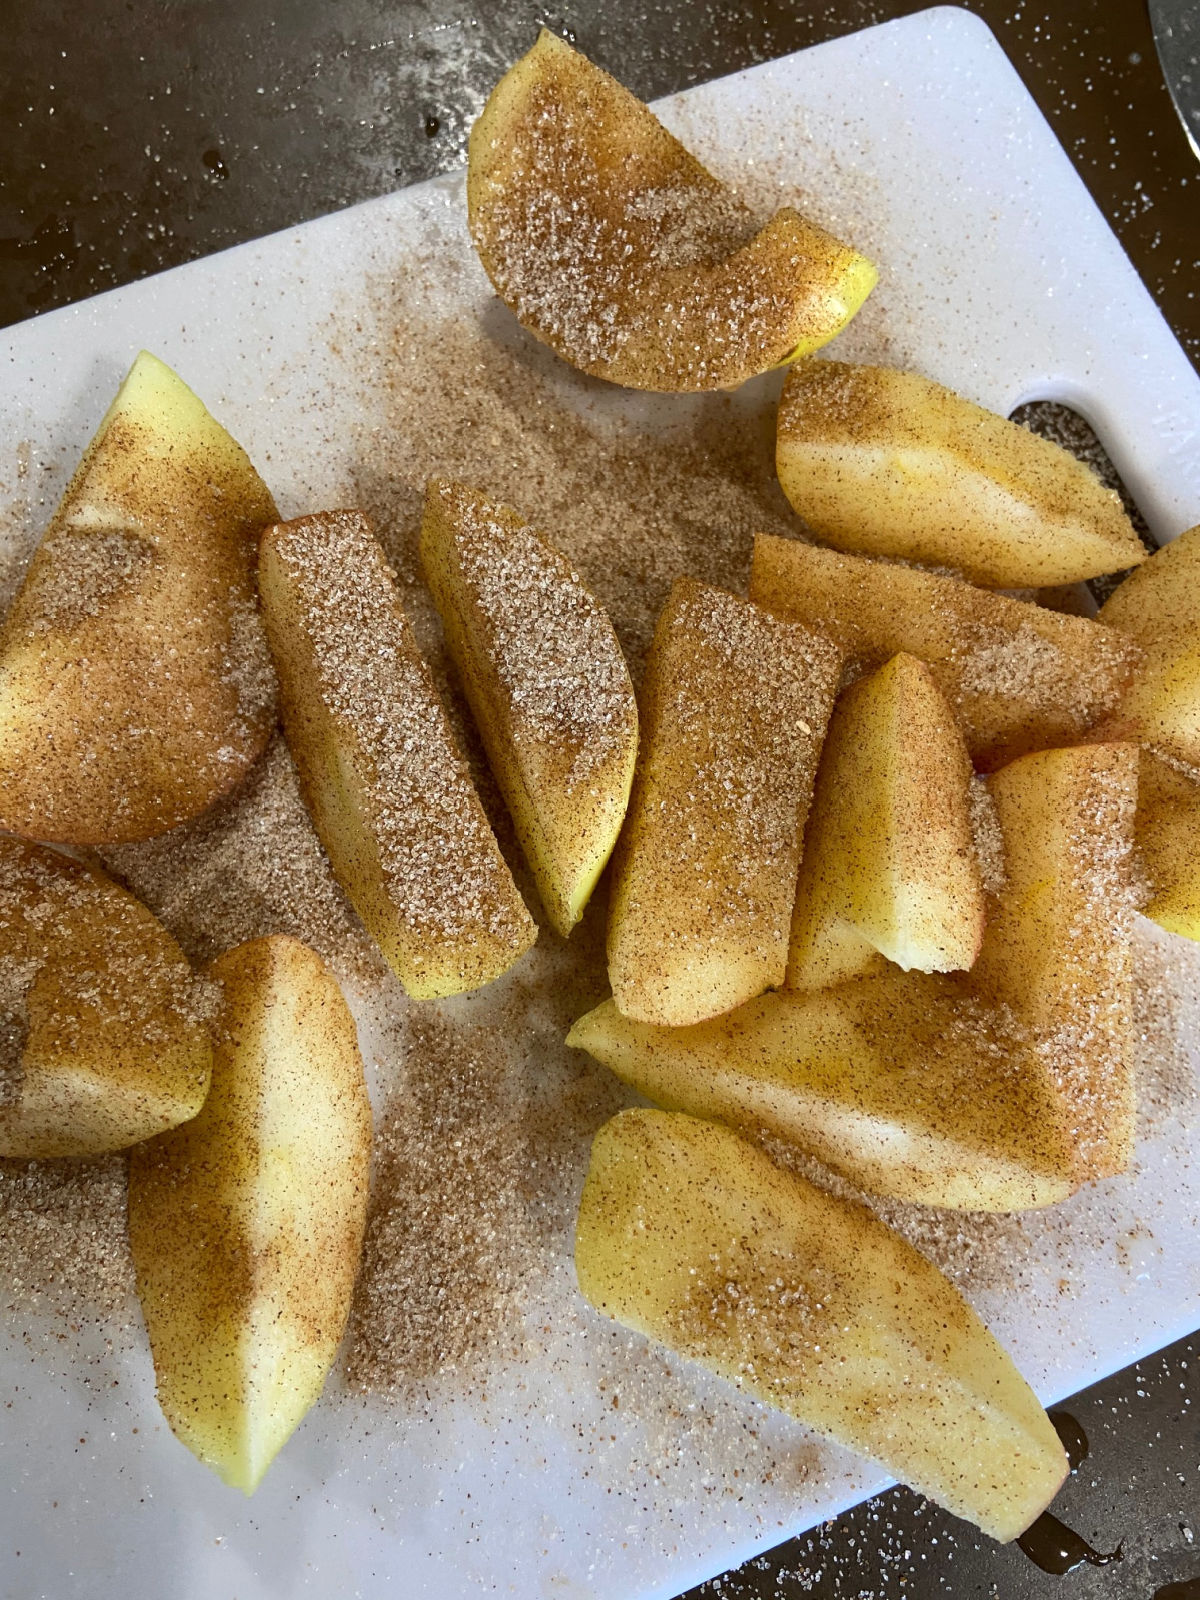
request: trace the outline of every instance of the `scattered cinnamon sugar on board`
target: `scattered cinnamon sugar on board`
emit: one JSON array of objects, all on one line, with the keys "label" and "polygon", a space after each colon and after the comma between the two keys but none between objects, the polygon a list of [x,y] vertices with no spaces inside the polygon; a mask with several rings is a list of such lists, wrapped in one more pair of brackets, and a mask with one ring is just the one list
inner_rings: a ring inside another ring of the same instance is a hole
[{"label": "scattered cinnamon sugar on board", "polygon": [[365,988],[380,981],[385,964],[339,888],[302,801],[295,768],[282,737],[277,734],[260,762],[237,791],[194,822],[145,843],[111,847],[101,852],[101,861],[156,913],[195,963],[203,963],[239,943],[273,933],[288,933],[317,950],[343,981]]}]

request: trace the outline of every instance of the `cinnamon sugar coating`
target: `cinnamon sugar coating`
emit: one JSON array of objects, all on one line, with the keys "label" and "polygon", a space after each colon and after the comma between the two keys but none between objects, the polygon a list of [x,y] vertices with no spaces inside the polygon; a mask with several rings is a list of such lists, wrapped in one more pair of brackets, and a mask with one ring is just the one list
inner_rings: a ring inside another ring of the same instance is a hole
[{"label": "cinnamon sugar coating", "polygon": [[875,270],[863,257],[788,207],[763,225],[733,192],[706,171],[631,93],[544,28],[534,48],[501,80],[470,136],[468,179],[468,215],[476,249],[499,295],[529,330],[579,369],[634,388],[689,392],[732,386],[832,337],[857,309],[875,281]]},{"label": "cinnamon sugar coating", "polygon": [[952,577],[888,561],[827,551],[799,540],[757,535],[750,579],[750,597],[777,615],[821,629],[859,666],[872,666],[903,650],[926,662],[962,725],[975,766],[991,770],[1028,751],[1072,743],[1113,714],[1142,657],[1138,644],[1112,627],[984,590]]},{"label": "cinnamon sugar coating", "polygon": [[238,783],[265,747],[275,722],[275,681],[256,603],[253,568],[258,531],[277,516],[269,493],[245,454],[171,371],[144,353],[138,359],[85,454],[35,554],[0,635],[0,827],[29,837],[83,845],[143,840],[196,816]]},{"label": "cinnamon sugar coating", "polygon": [[637,750],[637,707],[627,665],[606,612],[567,561],[513,511],[457,483],[437,479],[429,485],[421,542],[422,564],[478,728],[548,914],[559,932],[566,935],[578,920],[615,841],[625,813]]},{"label": "cinnamon sugar coating", "polygon": [[426,664],[417,650],[395,584],[368,518],[358,511],[322,513],[271,527],[263,538],[259,569],[267,627],[280,678],[284,726],[310,812],[343,888],[409,993],[416,999],[455,993],[487,983],[514,962],[533,941],[537,933],[491,832]]},{"label": "cinnamon sugar coating", "polygon": [[643,740],[629,817],[617,851],[610,913],[609,970],[616,1002],[626,1016],[678,1026],[718,1014],[783,981],[801,846],[819,752],[839,679],[841,661],[837,649],[818,633],[776,619],[745,600],[687,578],[675,584],[656,631],[642,692]]}]

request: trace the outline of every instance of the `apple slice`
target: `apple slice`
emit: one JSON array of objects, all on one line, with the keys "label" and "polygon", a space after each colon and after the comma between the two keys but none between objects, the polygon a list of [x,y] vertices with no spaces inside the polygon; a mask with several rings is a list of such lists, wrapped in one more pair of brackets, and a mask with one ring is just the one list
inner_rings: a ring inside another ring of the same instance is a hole
[{"label": "apple slice", "polygon": [[763,225],[728,187],[708,173],[631,93],[545,28],[532,49],[499,81],[470,135],[467,193],[470,230],[481,260],[499,296],[527,329],[575,367],[631,388],[667,391],[724,389],[823,345],[847,324],[876,282],[877,270],[867,259],[788,207]]},{"label": "apple slice", "polygon": [[940,1271],[868,1212],[781,1170],[737,1135],[712,1123],[653,1110],[632,1110],[613,1118],[596,1136],[579,1210],[574,1257],[581,1292],[599,1311],[711,1370],[840,1444],[877,1460],[898,1478],[1002,1542],[1015,1538],[1048,1506],[1068,1472],[1068,1462],[1051,1422],[1006,1353]]},{"label": "apple slice", "polygon": [[1115,712],[1141,658],[1139,645],[1114,627],[982,590],[959,580],[888,562],[837,553],[790,539],[757,535],[750,579],[750,597],[776,615],[823,630],[851,659],[865,665],[879,664],[902,650],[927,663],[963,729],[969,751],[977,767],[991,769],[1031,750],[1072,743]]},{"label": "apple slice", "polygon": [[418,998],[446,996],[481,986],[499,976],[534,942],[537,930],[514,884],[472,785],[428,668],[419,653],[383,553],[365,514],[347,510],[305,517],[269,528],[262,541],[259,570],[265,618],[280,681],[284,729],[309,809],[339,882],[410,996]]},{"label": "apple slice", "polygon": [[37,1158],[95,1155],[127,1147],[197,1115],[207,1093],[212,1056],[204,997],[179,946],[149,910],[101,872],[55,852],[9,838],[0,840],[0,1157]]},{"label": "apple slice", "polygon": [[421,533],[421,562],[490,761],[552,925],[565,937],[579,920],[619,833],[628,802],[638,744],[637,706],[626,663],[608,616],[566,561],[508,507],[490,501],[461,484],[440,480],[429,484]]},{"label": "apple slice", "polygon": [[783,980],[801,844],[820,747],[838,684],[841,658],[820,635],[775,619],[743,599],[687,578],[676,582],[655,631],[642,693],[643,745],[628,818],[615,859],[608,942],[609,975],[617,1004],[627,1016],[668,1025],[686,1025],[731,1009]]},{"label": "apple slice", "polygon": [[82,845],[130,842],[162,833],[198,815],[238,783],[264,749],[275,723],[275,684],[256,604],[253,570],[259,530],[277,516],[269,493],[245,454],[176,375],[151,355],[140,354],[92,439],[36,552],[0,636],[0,828],[30,837]]},{"label": "apple slice", "polygon": [[1162,748],[1191,765],[1200,766],[1200,528],[1198,524],[1153,554],[1145,564],[1118,586],[1100,610],[1101,620],[1134,638],[1145,652],[1145,662],[1129,684],[1116,716],[1121,732]]},{"label": "apple slice", "polygon": [[798,990],[816,989],[880,969],[882,957],[906,970],[941,971],[970,968],[983,936],[985,905],[971,830],[971,766],[959,728],[928,667],[902,652],[877,671],[847,688],[834,710],[822,753],[807,831],[792,929],[787,984]]},{"label": "apple slice", "polygon": [[816,536],[839,549],[951,567],[977,583],[1004,588],[1056,586],[1119,571],[1145,559],[1146,552],[1116,494],[1069,451],[919,375],[890,368],[820,360],[800,362],[788,375],[778,413],[777,470],[785,494]]},{"label": "apple slice", "polygon": [[818,1159],[866,1192],[951,1209],[1015,1213],[1065,1200],[1077,1187],[1073,1109],[1027,1037],[1000,1015],[974,1002],[948,979],[894,971],[804,996],[783,990],[764,995],[726,1015],[688,1028],[666,1028],[628,1020],[609,999],[576,1022],[566,1043],[586,1051],[628,1085],[661,1107],[723,1122],[751,1136],[771,1135]]},{"label": "apple slice", "polygon": [[220,957],[207,970],[224,992],[209,1096],[200,1115],[181,1129],[137,1148],[129,1165],[129,1234],[163,1413],[179,1439],[227,1483],[250,1494],[322,1389],[345,1328],[365,1228],[372,1122],[354,1024],[335,981],[314,952],[290,937],[274,936],[244,944]]},{"label": "apple slice", "polygon": [[1129,872],[1138,784],[1138,750],[1133,744],[1107,743],[1025,755],[988,780],[1005,842],[1006,886],[990,909],[985,940],[970,978],[973,992],[991,1005],[1008,1008],[1035,1035],[1046,1066],[1074,1107],[1079,1170],[1090,1179],[1124,1171],[1132,1151],[1135,1111],[1132,1047],[1132,891]]},{"label": "apple slice", "polygon": [[1143,913],[1167,930],[1200,941],[1200,772],[1146,750],[1141,751],[1136,824],[1136,839],[1151,887],[1151,898]]}]

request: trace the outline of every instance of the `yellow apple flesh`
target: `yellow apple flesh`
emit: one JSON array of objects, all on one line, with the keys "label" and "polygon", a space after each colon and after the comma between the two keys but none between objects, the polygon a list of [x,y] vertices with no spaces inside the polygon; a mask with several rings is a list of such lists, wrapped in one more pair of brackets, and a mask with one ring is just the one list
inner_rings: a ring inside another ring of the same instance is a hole
[{"label": "yellow apple flesh", "polygon": [[263,537],[258,572],[268,633],[279,676],[284,729],[309,810],[335,873],[359,915],[410,996],[419,999],[451,995],[487,984],[511,966],[536,939],[536,926],[525,908],[478,799],[428,668],[421,657],[381,548],[364,513],[347,511],[319,514],[271,527]]},{"label": "yellow apple flesh", "polygon": [[365,1226],[372,1122],[354,1024],[335,981],[313,951],[289,937],[273,936],[237,947],[213,962],[208,974],[223,986],[211,1091],[200,1115],[181,1129],[137,1148],[129,1166],[129,1230],[139,1293],[154,1359],[159,1402],[174,1433],[229,1485],[250,1494],[323,1388],[347,1321]]},{"label": "yellow apple flesh", "polygon": [[445,637],[550,921],[564,937],[578,921],[619,834],[629,798],[638,746],[637,706],[627,666],[608,616],[568,563],[514,512],[461,485],[442,480],[429,484],[421,535],[421,564],[443,622]]},{"label": "yellow apple flesh", "polygon": [[1067,450],[917,374],[886,368],[814,359],[794,366],[785,384],[778,415],[777,470],[785,494],[817,538],[842,550],[953,568],[976,583],[1002,588],[1056,586],[1120,571],[1145,559],[1146,553],[1116,493]]},{"label": "yellow apple flesh", "polygon": [[622,1112],[597,1134],[580,1205],[574,1254],[580,1289],[597,1310],[715,1372],[840,1444],[878,1461],[900,1479],[1002,1542],[1016,1538],[1047,1508],[1069,1467],[1053,1425],[1004,1350],[939,1271],[868,1212],[783,1171],[729,1129],[661,1111]]},{"label": "yellow apple flesh", "polygon": [[832,715],[822,754],[806,836],[792,929],[787,984],[798,990],[816,989],[879,970],[883,958],[907,970],[942,971],[970,968],[983,936],[985,906],[971,830],[971,767],[960,730],[928,667],[903,653],[845,690]]},{"label": "yellow apple flesh", "polygon": [[840,658],[820,635],[777,620],[741,598],[687,579],[677,581],[657,626],[642,692],[643,741],[629,814],[614,861],[608,944],[609,975],[617,1005],[629,1017],[681,1026],[727,1011],[783,980],[801,844],[820,747],[838,683]]},{"label": "yellow apple flesh", "polygon": [[0,1156],[30,1158],[89,1156],[124,1148],[196,1116],[207,1094],[212,1054],[203,995],[180,948],[151,912],[102,872],[47,849],[0,838],[0,1086]]},{"label": "yellow apple flesh", "polygon": [[1192,766],[1200,766],[1200,524],[1164,546],[1115,590],[1098,613],[1102,621],[1135,639],[1145,652],[1145,663],[1134,676],[1117,710],[1116,723],[1122,734],[1162,748]]},{"label": "yellow apple flesh", "polygon": [[709,174],[631,93],[545,28],[532,48],[499,82],[470,134],[466,201],[472,238],[494,288],[524,326],[575,368],[636,389],[683,392],[727,388],[821,346],[847,325],[876,282],[877,270],[864,256],[787,207],[762,224],[730,188]]},{"label": "yellow apple flesh", "polygon": [[1072,743],[1113,715],[1143,655],[1137,643],[1114,627],[980,589],[962,581],[891,562],[838,553],[790,539],[761,535],[756,537],[750,583],[751,598],[774,614],[824,631],[854,663],[877,666],[902,650],[926,662],[961,725],[976,767],[990,770],[1028,751]]},{"label": "yellow apple flesh", "polygon": [[0,636],[0,828],[32,838],[81,845],[132,842],[160,834],[198,815],[240,781],[267,744],[275,722],[275,684],[255,597],[254,566],[259,531],[277,515],[269,493],[243,451],[172,371],[145,352],[135,362],[86,451],[36,552]]}]

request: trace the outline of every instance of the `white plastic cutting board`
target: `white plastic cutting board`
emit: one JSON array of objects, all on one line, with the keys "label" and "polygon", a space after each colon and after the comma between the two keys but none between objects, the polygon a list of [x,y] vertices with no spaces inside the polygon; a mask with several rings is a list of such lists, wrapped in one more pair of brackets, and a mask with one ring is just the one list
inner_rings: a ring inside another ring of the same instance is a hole
[{"label": "white plastic cutting board", "polygon": [[[706,1465],[740,1462],[741,1437],[755,1434],[755,1478],[706,1485],[681,1461],[658,1463],[649,1420],[610,1410],[596,1386],[620,1335],[576,1309],[552,1364],[512,1367],[480,1411],[464,1401],[412,1419],[326,1400],[302,1427],[251,1503],[224,1489],[160,1425],[144,1350],[86,1390],[67,1346],[53,1375],[14,1342],[0,1353],[0,1593],[8,1600],[120,1595],[126,1600],[258,1600],[293,1595],[438,1600],[486,1594],[590,1600],[663,1600],[875,1490],[883,1477],[648,1350],[643,1363],[685,1405]],[[1063,398],[1091,419],[1160,540],[1200,520],[1200,383],[1037,109],[986,27],[965,12],[939,7],[688,92],[658,110],[710,167],[746,186],[785,170],[815,214],[885,264],[881,288],[838,352],[915,367],[1003,413],[1029,398]],[[130,359],[144,345],[176,367],[263,466],[284,514],[347,502],[354,477],[354,442],[372,422],[373,388],[347,386],[346,361],[330,349],[331,308],[367,307],[370,276],[463,230],[463,178],[454,174],[32,321],[0,335],[0,489],[15,506],[31,487],[12,464],[33,461],[39,497],[51,503]],[[1194,1132],[1175,1119],[1142,1143],[1137,1171],[1078,1196],[1049,1223],[1030,1221],[1018,1289],[979,1290],[974,1300],[1046,1400],[1067,1394],[1200,1325],[1200,1173],[1190,1150]],[[442,304],[476,321],[490,302],[481,273],[450,274]],[[654,428],[654,405],[608,391],[602,403]],[[772,1451],[780,1463],[808,1462],[811,1475],[760,1471]],[[1200,1012],[1200,962],[1184,983]]]}]

